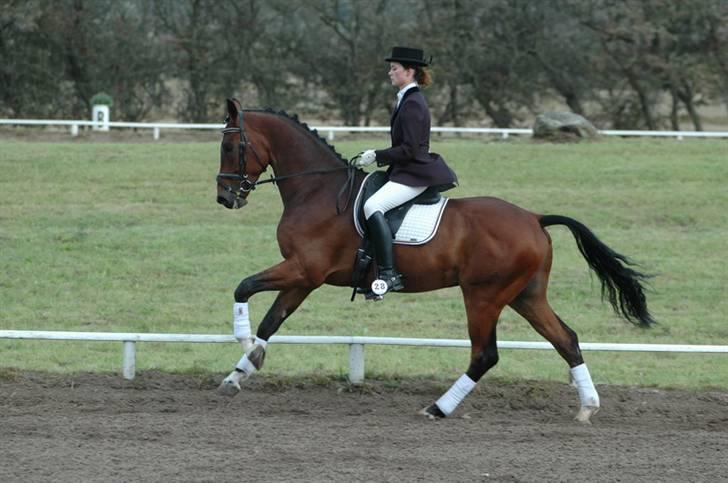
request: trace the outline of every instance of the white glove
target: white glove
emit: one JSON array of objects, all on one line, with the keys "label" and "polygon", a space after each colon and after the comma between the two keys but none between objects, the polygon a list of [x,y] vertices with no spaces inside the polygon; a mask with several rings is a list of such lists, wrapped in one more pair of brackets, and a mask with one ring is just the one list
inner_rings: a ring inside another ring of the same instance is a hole
[{"label": "white glove", "polygon": [[376,155],[374,150],[366,150],[359,155],[355,162],[355,166],[360,167],[368,166],[373,163],[376,159]]}]

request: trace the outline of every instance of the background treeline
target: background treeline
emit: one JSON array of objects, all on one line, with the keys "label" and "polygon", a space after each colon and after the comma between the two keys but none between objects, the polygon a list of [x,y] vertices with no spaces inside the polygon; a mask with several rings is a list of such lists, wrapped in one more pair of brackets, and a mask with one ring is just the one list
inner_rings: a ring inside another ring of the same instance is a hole
[{"label": "background treeline", "polygon": [[386,123],[394,94],[386,75],[388,66],[382,61],[393,45],[420,45],[433,57],[434,84],[429,90],[435,124],[515,126],[530,122],[535,114],[551,106],[584,114],[602,128],[677,129],[702,129],[701,106],[719,106],[720,118],[728,113],[728,0],[318,0],[0,0],[0,117],[88,118],[92,96],[103,91],[113,97],[112,120],[136,121],[169,118],[192,122],[221,121],[224,98],[235,95],[247,106],[281,108],[314,119],[353,125]]}]

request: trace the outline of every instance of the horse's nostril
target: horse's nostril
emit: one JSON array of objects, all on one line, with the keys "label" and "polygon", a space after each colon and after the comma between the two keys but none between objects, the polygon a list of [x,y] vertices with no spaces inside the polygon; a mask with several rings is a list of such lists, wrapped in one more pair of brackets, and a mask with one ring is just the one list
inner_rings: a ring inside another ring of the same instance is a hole
[{"label": "horse's nostril", "polygon": [[232,203],[224,197],[223,196],[219,196],[217,197],[217,201],[220,205],[221,204],[227,208],[231,208],[232,207]]}]

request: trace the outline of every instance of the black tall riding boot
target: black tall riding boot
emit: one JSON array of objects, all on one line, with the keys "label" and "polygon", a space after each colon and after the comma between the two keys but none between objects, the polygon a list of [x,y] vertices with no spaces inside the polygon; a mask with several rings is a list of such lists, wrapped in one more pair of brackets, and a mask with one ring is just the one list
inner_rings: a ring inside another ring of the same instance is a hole
[{"label": "black tall riding boot", "polygon": [[378,278],[386,282],[387,286],[385,293],[391,291],[398,291],[404,288],[400,274],[394,269],[393,256],[393,239],[390,227],[384,216],[381,212],[377,211],[369,217],[366,223],[369,234],[374,246],[378,269]]}]

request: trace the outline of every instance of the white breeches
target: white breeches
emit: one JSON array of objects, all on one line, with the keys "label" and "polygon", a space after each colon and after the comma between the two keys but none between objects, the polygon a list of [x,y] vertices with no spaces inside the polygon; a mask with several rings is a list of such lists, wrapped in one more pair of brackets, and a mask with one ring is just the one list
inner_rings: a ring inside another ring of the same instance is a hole
[{"label": "white breeches", "polygon": [[417,187],[412,187],[391,181],[388,181],[373,195],[366,201],[364,208],[365,218],[369,219],[375,212],[379,211],[383,214],[392,209],[412,199],[426,190],[427,186]]}]

